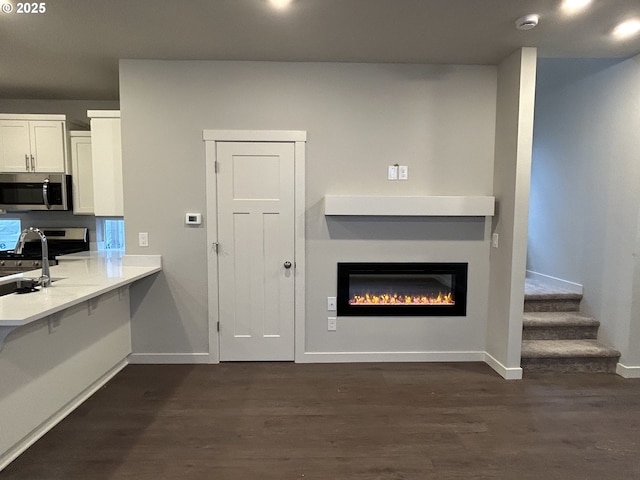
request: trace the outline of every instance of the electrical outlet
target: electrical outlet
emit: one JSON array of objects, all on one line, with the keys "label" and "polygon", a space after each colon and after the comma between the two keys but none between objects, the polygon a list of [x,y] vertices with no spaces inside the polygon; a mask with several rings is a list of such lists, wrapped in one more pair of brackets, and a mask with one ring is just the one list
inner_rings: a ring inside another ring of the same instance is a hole
[{"label": "electrical outlet", "polygon": [[328,297],[327,300],[327,310],[331,311],[335,311],[337,309],[336,304],[336,297]]},{"label": "electrical outlet", "polygon": [[139,232],[139,246],[142,247],[148,247],[149,245],[149,237],[147,232]]},{"label": "electrical outlet", "polygon": [[337,318],[335,317],[328,317],[328,331],[336,331],[337,329]]},{"label": "electrical outlet", "polygon": [[401,180],[408,180],[408,166],[402,166],[402,165],[398,167],[398,179]]}]

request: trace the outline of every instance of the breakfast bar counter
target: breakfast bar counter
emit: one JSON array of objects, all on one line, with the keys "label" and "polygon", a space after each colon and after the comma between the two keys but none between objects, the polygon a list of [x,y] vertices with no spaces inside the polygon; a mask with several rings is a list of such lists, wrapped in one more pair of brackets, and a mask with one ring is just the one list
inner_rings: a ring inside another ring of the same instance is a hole
[{"label": "breakfast bar counter", "polygon": [[[59,264],[51,267],[52,285],[47,288],[40,287],[40,291],[24,294],[11,294],[0,297],[0,327],[21,326],[42,318],[115,289],[128,285],[140,279],[161,271],[161,259],[160,255],[138,256],[123,256],[120,251],[110,253],[96,252],[84,252],[58,257]],[[42,273],[39,269],[33,271],[0,278],[1,283],[25,277],[36,278]]]},{"label": "breakfast bar counter", "polygon": [[[151,282],[161,269],[161,256],[123,256],[121,252],[104,253],[86,252],[81,254],[60,256],[58,265],[51,267],[52,286],[30,293],[10,293],[0,297],[0,433],[0,470],[65,417],[127,365],[131,349],[131,319],[130,288],[135,288],[135,282],[148,276]],[[10,282],[21,277],[35,278],[41,274],[40,270],[1,278],[0,283]]]}]

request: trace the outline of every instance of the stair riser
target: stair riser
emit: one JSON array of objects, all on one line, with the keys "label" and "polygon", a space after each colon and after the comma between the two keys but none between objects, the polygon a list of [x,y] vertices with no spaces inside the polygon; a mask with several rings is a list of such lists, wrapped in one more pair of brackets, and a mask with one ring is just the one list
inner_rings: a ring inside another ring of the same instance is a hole
[{"label": "stair riser", "polygon": [[582,339],[597,339],[598,327],[569,327],[560,326],[556,327],[523,327],[523,340],[559,340]]},{"label": "stair riser", "polygon": [[524,312],[570,312],[579,311],[580,307],[580,300],[569,299],[549,300],[535,300],[527,299],[524,304]]},{"label": "stair riser", "polygon": [[618,358],[598,357],[593,358],[522,358],[521,362],[521,366],[524,372],[531,373],[615,373],[617,364]]}]

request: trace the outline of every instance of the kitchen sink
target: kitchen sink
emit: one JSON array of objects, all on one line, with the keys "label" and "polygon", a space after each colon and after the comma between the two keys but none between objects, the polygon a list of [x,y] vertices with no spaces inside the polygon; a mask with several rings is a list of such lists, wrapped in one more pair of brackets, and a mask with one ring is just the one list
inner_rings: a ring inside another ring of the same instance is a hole
[{"label": "kitchen sink", "polygon": [[[8,282],[0,284],[0,297],[11,294],[16,293],[20,294],[36,292],[40,290],[41,286],[40,288],[37,278],[28,278],[24,277],[26,278],[21,278]],[[58,278],[52,278],[51,281],[52,283],[58,280]]]}]

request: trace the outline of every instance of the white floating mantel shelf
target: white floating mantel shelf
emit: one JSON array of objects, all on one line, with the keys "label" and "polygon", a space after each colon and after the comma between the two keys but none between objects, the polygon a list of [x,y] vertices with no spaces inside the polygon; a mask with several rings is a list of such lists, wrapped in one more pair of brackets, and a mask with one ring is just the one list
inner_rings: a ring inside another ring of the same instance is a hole
[{"label": "white floating mantel shelf", "polygon": [[491,196],[363,196],[341,195],[326,195],[324,199],[324,215],[329,216],[493,216],[495,209],[495,197]]}]

